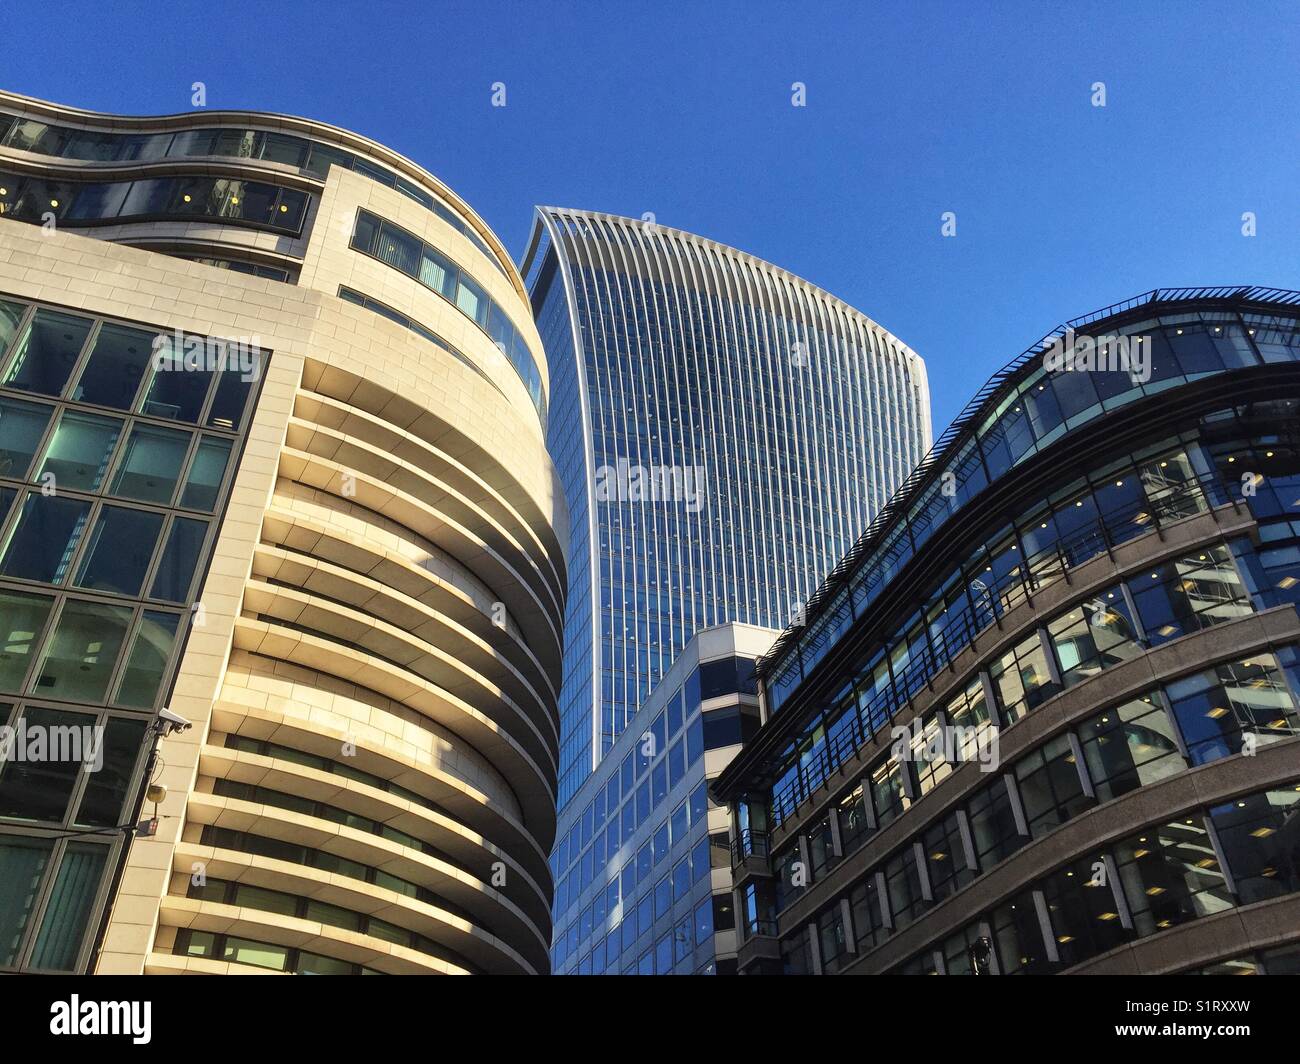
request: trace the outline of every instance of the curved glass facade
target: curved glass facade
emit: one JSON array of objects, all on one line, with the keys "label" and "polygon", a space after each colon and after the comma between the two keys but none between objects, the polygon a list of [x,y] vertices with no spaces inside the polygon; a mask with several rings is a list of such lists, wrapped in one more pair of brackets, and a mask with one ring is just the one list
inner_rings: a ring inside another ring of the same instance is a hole
[{"label": "curved glass facade", "polygon": [[46,177],[30,177],[0,171],[0,217],[41,224],[51,214],[57,221],[73,226],[174,220],[219,219],[224,223],[242,223],[295,234],[301,231],[308,196],[305,192],[268,183],[202,175],[154,178],[109,182],[95,182]]},{"label": "curved glass facade", "polygon": [[469,271],[464,270],[436,248],[390,222],[368,212],[359,210],[350,246],[411,277],[452,304],[486,333],[512,366],[524,384],[543,424],[546,420],[545,397],[540,370],[528,349],[526,340],[497,301],[488,296]]},{"label": "curved glass facade", "polygon": [[[1300,890],[1300,849],[1285,831],[1300,793],[1300,453],[1300,294],[1245,289],[1161,291],[1078,325],[1096,352],[1110,344],[1144,352],[1141,366],[1095,365],[1072,370],[1051,362],[1052,343],[1037,345],[983,391],[925,467],[818,594],[809,626],[791,630],[759,668],[770,720],[721,778],[714,792],[737,803],[733,858],[741,888],[739,918],[754,971],[995,973],[1112,970],[1120,946],[1172,971],[1169,945],[1143,950],[1144,939]],[[1198,770],[1195,806],[1176,780]],[[1249,918],[1241,918],[1242,946],[1254,945]]]},{"label": "curved glass facade", "polygon": [[549,340],[570,333],[559,353],[552,347],[555,403],[566,402],[569,416],[552,418],[547,441],[565,483],[573,523],[566,646],[587,648],[570,659],[561,696],[561,805],[593,769],[696,629],[729,621],[782,627],[929,446],[928,394],[922,362],[900,342],[852,308],[767,263],[698,237],[625,218],[541,208],[529,269],[534,311]]},{"label": "curved glass facade", "polygon": [[811,672],[853,616],[862,615],[889,581],[944,523],[995,480],[1065,435],[1121,407],[1197,379],[1252,366],[1294,361],[1300,356],[1300,336],[1292,319],[1266,314],[1207,311],[1167,315],[1129,323],[1115,331],[1114,337],[1134,337],[1147,347],[1139,355],[1146,372],[1050,372],[1043,359],[1066,329],[1051,334],[1014,363],[1018,379],[981,407],[979,419],[924,466],[924,483],[898,498],[858,546],[844,576],[822,587],[810,608],[807,627],[789,630],[763,664],[770,691],[769,712],[780,710],[789,691]]},{"label": "curved glass facade", "polygon": [[475,229],[425,189],[390,170],[338,146],[287,133],[234,126],[188,128],[177,131],[131,133],[70,127],[0,111],[0,145],[53,157],[95,162],[147,161],[163,159],[203,157],[262,160],[294,167],[316,178],[325,178],[331,165],[349,169],[396,190],[430,210],[468,238],[503,273],[509,274],[497,254],[484,242]]}]

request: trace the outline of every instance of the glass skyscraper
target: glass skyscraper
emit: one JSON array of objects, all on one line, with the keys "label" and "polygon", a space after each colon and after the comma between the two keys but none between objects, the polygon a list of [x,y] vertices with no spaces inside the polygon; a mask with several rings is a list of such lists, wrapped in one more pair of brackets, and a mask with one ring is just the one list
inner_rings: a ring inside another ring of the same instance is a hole
[{"label": "glass skyscraper", "polygon": [[863,314],[796,276],[734,249],[648,221],[540,207],[522,266],[553,375],[547,444],[563,481],[571,522],[561,713],[560,803],[563,807],[599,762],[696,630],[732,621],[781,629],[928,449],[931,434],[926,373],[920,357]]}]

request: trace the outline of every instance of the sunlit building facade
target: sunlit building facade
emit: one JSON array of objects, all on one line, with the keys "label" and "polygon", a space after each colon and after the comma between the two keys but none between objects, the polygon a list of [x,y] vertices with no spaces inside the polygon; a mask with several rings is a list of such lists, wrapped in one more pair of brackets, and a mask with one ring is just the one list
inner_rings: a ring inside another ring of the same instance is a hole
[{"label": "sunlit building facade", "polygon": [[[210,111],[154,118],[108,116],[0,93],[0,724],[22,740],[0,762],[0,971],[134,973],[538,973],[548,971],[561,647],[567,529],[563,496],[545,448],[547,367],[521,278],[498,239],[466,203],[424,169],[367,138],[318,122],[272,114]],[[101,738],[84,749],[40,747],[59,728]],[[160,737],[163,709],[192,726]]]}]

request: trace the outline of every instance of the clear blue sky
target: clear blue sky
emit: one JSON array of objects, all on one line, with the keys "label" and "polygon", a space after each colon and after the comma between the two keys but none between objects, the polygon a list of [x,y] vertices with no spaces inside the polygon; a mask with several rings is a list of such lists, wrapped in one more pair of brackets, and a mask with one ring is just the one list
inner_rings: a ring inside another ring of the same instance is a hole
[{"label": "clear blue sky", "polygon": [[[937,434],[989,373],[1061,320],[1157,286],[1250,283],[1300,288],[1300,17],[1293,2],[1000,3],[637,2],[285,2],[116,3],[42,4],[28,46],[8,49],[1,84],[13,90],[92,109],[143,114],[189,110],[191,82],[206,82],[209,107],[265,109],[306,115],[365,133],[422,163],[469,200],[518,255],[536,202],[642,216],[740,247],[802,275],[863,310],[920,352],[929,365]],[[957,213],[957,237],[940,237],[940,215]],[[506,83],[507,107],[489,106],[493,82]],[[807,107],[791,107],[791,84],[807,85]],[[1258,236],[1240,235],[1244,211],[1257,214]],[[1107,107],[1091,106],[1091,85],[1105,82]]]}]

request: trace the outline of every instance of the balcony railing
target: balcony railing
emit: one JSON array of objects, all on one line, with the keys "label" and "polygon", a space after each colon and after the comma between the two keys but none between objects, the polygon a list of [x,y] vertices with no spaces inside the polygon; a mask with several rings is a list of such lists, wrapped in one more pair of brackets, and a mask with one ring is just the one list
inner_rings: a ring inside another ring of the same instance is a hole
[{"label": "balcony railing", "polygon": [[740,832],[737,838],[731,842],[731,859],[733,868],[741,864],[744,860],[752,857],[765,858],[770,855],[769,842],[769,837],[767,833],[747,829]]},{"label": "balcony railing", "polygon": [[916,649],[905,666],[891,678],[890,687],[859,703],[856,711],[831,723],[827,739],[800,755],[800,769],[772,790],[771,823],[778,827],[844,763],[889,723],[910,698],[918,692],[998,618],[1092,558],[1142,534],[1222,504],[1241,501],[1239,486],[1212,474],[1171,483],[1158,499],[1147,499],[1106,510],[1084,526],[1023,560],[998,580],[990,581],[977,603],[964,605],[938,632],[926,632],[927,643]]}]

